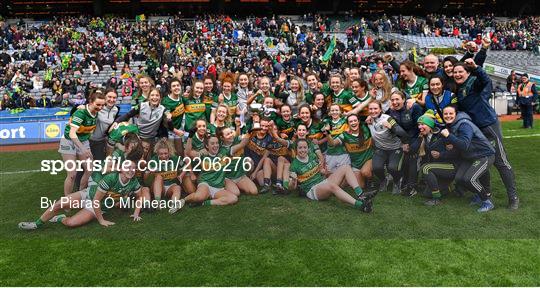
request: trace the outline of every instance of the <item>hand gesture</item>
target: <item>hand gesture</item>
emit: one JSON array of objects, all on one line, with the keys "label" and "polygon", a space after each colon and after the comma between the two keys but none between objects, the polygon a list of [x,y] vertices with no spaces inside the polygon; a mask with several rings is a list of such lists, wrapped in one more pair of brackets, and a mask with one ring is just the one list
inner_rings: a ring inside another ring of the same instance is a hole
[{"label": "hand gesture", "polygon": [[449,131],[448,129],[444,129],[439,133],[444,137],[448,137],[449,135]]},{"label": "hand gesture", "polygon": [[142,220],[142,219],[143,218],[138,215],[133,214],[129,216],[131,217],[131,219],[132,217],[134,222],[138,222]]},{"label": "hand gesture", "polygon": [[104,219],[98,223],[101,224],[101,225],[106,227],[111,226],[115,224],[114,222],[108,221]]},{"label": "hand gesture", "polygon": [[474,68],[477,68],[477,66],[473,59],[471,58],[469,58],[464,61],[464,62],[470,66]]}]

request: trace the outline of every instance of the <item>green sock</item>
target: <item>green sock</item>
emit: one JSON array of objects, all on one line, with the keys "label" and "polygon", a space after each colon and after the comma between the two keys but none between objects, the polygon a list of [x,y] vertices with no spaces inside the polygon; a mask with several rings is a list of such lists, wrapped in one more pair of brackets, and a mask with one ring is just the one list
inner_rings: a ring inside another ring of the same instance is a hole
[{"label": "green sock", "polygon": [[211,200],[205,200],[202,205],[205,206],[211,206],[212,204],[211,205]]},{"label": "green sock", "polygon": [[358,208],[359,208],[364,204],[363,201],[359,200],[356,200],[354,206]]},{"label": "green sock", "polygon": [[432,195],[433,199],[441,199],[442,197],[442,196],[439,190],[435,190],[437,191],[432,191]]},{"label": "green sock", "polygon": [[290,188],[289,187],[289,181],[288,180],[284,180],[283,183],[283,187],[286,189]]},{"label": "green sock", "polygon": [[361,195],[363,192],[362,188],[359,186],[358,186],[354,188],[354,191],[357,196]]},{"label": "green sock", "polygon": [[40,219],[42,218],[38,218],[35,222],[35,224],[39,227],[40,227],[45,223]]},{"label": "green sock", "polygon": [[62,223],[62,221],[65,217],[66,219],[66,215],[62,214],[63,215],[59,215],[57,218],[57,223]]}]

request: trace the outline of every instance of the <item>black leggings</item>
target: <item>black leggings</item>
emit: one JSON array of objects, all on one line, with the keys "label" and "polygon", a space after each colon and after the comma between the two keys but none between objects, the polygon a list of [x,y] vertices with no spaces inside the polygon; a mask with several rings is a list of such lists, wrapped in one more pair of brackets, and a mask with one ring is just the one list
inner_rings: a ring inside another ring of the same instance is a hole
[{"label": "black leggings", "polygon": [[486,200],[490,198],[491,194],[490,189],[490,176],[489,169],[493,164],[495,159],[495,155],[489,157],[485,157],[472,161],[464,161],[460,163],[457,169],[455,179],[458,184],[473,192],[478,194],[482,200]]},{"label": "black leggings", "polygon": [[417,182],[418,170],[418,155],[415,153],[404,153],[403,170],[403,188],[412,188],[416,187]]},{"label": "black leggings", "polygon": [[440,182],[445,180],[448,184],[453,180],[456,174],[456,170],[453,164],[449,163],[437,162],[428,163],[423,165],[421,169],[422,175],[423,178],[429,188],[431,192],[440,190]]},{"label": "black leggings", "polygon": [[394,184],[398,184],[401,177],[401,168],[403,160],[403,153],[401,149],[393,150],[386,150],[376,149],[372,158],[373,171],[374,175],[378,177],[382,181],[385,177],[384,171],[385,163],[387,166],[387,170],[392,176]]}]

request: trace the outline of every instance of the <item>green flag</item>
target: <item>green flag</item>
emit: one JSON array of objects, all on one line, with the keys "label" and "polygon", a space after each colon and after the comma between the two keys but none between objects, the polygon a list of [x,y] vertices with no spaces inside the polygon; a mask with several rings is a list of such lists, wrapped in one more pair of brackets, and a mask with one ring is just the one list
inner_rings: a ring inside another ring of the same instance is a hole
[{"label": "green flag", "polygon": [[270,48],[273,48],[274,46],[274,45],[272,40],[269,36],[265,41],[266,46]]},{"label": "green flag", "polygon": [[334,52],[336,44],[336,37],[334,36],[331,41],[329,46],[328,46],[327,50],[324,55],[323,55],[321,60],[326,63],[327,62],[330,60]]}]

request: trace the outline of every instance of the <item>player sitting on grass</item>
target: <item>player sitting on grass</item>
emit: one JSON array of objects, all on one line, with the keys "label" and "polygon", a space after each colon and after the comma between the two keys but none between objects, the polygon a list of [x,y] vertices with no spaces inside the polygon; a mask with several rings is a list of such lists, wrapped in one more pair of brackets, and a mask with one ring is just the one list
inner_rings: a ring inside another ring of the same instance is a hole
[{"label": "player sitting on grass", "polygon": [[326,179],[320,172],[320,164],[314,151],[310,151],[307,140],[299,139],[296,145],[296,156],[293,160],[290,167],[290,188],[295,189],[298,184],[300,194],[310,199],[315,201],[328,199],[331,195],[335,195],[339,200],[359,208],[363,212],[368,213],[372,211],[372,203],[370,197],[364,197],[360,196],[356,199],[339,187],[344,180],[354,189],[356,195],[362,195],[362,190],[359,185],[355,175],[350,166],[346,165],[340,167]]},{"label": "player sitting on grass", "polygon": [[230,205],[235,204],[238,200],[239,191],[237,186],[231,181],[225,181],[225,167],[230,160],[224,160],[235,154],[239,149],[243,149],[249,140],[250,134],[246,134],[240,143],[230,147],[226,154],[220,154],[220,150],[223,151],[220,146],[219,139],[216,135],[211,135],[205,138],[205,151],[200,152],[201,170],[198,179],[198,184],[196,192],[187,196],[184,200],[188,203],[193,203],[192,206],[205,205]]},{"label": "player sitting on grass", "polygon": [[[134,196],[139,203],[144,203],[151,198],[147,188],[142,188],[136,178],[134,178],[136,167],[136,161],[141,158],[142,151],[134,151],[127,156],[128,163],[124,164],[125,167],[119,172],[112,172],[104,176],[96,185],[92,185],[85,189],[61,198],[54,202],[53,206],[49,208],[35,222],[22,222],[18,224],[19,228],[26,230],[33,230],[42,227],[46,221],[60,223],[69,227],[76,227],[81,226],[95,219],[103,226],[108,226],[116,224],[115,223],[104,219],[102,207],[105,208],[109,206],[112,201],[105,199],[110,197],[116,201],[119,197],[129,197]],[[60,210],[71,209],[81,209],[74,215],[68,218],[65,214],[56,215]],[[141,211],[142,205],[137,205],[131,216],[135,222],[142,219],[139,215]]]},{"label": "player sitting on grass", "polygon": [[184,180],[189,181],[189,176],[186,176],[186,172],[183,168],[184,164],[181,158],[175,155],[175,150],[170,142],[166,139],[162,137],[156,144],[154,148],[155,155],[151,158],[157,165],[157,170],[153,181],[152,190],[155,200],[159,201],[163,195],[173,200],[174,206],[169,209],[170,215],[175,213],[184,206],[185,200],[180,198],[181,194],[181,186],[178,184],[183,182]]}]

